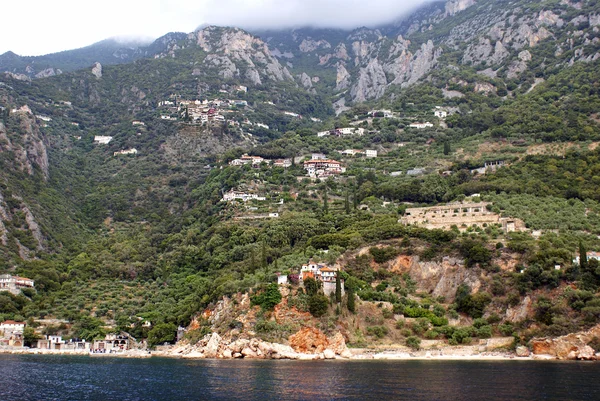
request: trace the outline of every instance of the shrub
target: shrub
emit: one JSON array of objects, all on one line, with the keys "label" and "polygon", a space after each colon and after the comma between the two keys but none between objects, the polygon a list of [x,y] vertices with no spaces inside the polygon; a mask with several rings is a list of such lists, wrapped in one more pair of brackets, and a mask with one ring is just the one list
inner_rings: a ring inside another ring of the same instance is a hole
[{"label": "shrub", "polygon": [[492,327],[489,325],[483,325],[485,326],[481,326],[477,331],[477,336],[480,338],[491,338],[492,336]]},{"label": "shrub", "polygon": [[421,345],[421,340],[417,337],[413,336],[406,338],[406,346],[407,346],[414,350],[419,350]]},{"label": "shrub", "polygon": [[282,296],[280,292],[277,284],[273,283],[268,285],[264,291],[259,294],[255,295],[251,298],[252,305],[259,305],[264,310],[272,310],[275,306],[281,302]]},{"label": "shrub", "polygon": [[506,323],[506,324],[499,325],[498,328],[502,335],[506,336],[510,336],[512,335],[514,331],[514,327],[510,323]]},{"label": "shrub", "polygon": [[390,260],[399,254],[398,250],[392,247],[388,247],[382,248],[373,247],[368,250],[373,257],[376,263],[384,263]]},{"label": "shrub", "polygon": [[314,294],[309,299],[309,310],[312,315],[316,317],[320,317],[326,314],[328,309],[329,299],[325,296],[321,294]]},{"label": "shrub", "polygon": [[387,327],[383,326],[372,326],[367,328],[367,333],[372,336],[374,336],[378,338],[382,338],[389,333]]}]

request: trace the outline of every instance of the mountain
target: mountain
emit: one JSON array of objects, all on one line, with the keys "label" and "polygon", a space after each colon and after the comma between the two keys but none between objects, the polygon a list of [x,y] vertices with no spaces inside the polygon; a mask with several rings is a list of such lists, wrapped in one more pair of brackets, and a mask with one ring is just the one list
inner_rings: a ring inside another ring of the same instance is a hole
[{"label": "mountain", "polygon": [[[0,271],[34,278],[37,290],[16,296],[0,295],[0,319],[59,318],[73,336],[100,337],[105,329],[131,330],[155,343],[173,340],[175,325],[191,325],[188,340],[198,342],[212,330],[231,337],[256,335],[283,341],[301,328],[296,317],[315,328],[328,318],[327,330],[340,326],[346,341],[358,346],[396,344],[417,336],[452,345],[504,334],[522,346],[535,336],[567,334],[599,323],[600,270],[596,261],[573,263],[574,255],[600,249],[600,155],[598,30],[600,10],[595,1],[461,0],[428,4],[410,16],[386,26],[345,30],[308,28],[250,33],[238,28],[208,26],[190,33],[169,34],[153,43],[118,53],[114,43],[64,55],[63,63],[83,68],[35,79],[17,69],[0,75]],[[322,296],[292,288],[277,309],[276,272],[292,279],[309,260],[342,268],[347,288],[360,297],[357,308]],[[235,298],[235,305],[211,323],[201,312],[222,308]],[[419,213],[431,213],[422,225],[401,224]],[[277,312],[295,310],[292,320],[276,320]],[[152,336],[140,323],[146,319],[154,325]],[[14,54],[5,54],[4,59],[26,63]],[[395,314],[417,319],[394,322]]]},{"label": "mountain", "polygon": [[96,62],[107,65],[112,65],[128,63],[141,58],[150,57],[165,50],[168,45],[185,37],[184,33],[169,33],[149,44],[135,41],[125,42],[114,39],[107,39],[79,49],[64,51],[41,56],[19,56],[10,51],[0,55],[0,70],[13,73],[24,78],[43,78],[88,67]]}]

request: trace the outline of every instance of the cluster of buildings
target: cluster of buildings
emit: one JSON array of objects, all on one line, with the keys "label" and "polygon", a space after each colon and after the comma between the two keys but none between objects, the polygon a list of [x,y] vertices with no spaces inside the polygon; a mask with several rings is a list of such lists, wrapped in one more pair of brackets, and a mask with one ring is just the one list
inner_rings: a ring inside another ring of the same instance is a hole
[{"label": "cluster of buildings", "polygon": [[333,176],[339,175],[345,172],[346,168],[342,166],[340,162],[335,160],[329,159],[323,154],[312,154],[311,158],[312,159],[304,162],[304,168],[306,171],[308,176],[312,178],[327,178]]},{"label": "cluster of buildings", "polygon": [[341,152],[341,154],[345,156],[350,156],[365,155],[367,159],[368,158],[377,158],[378,154],[377,150],[371,150],[369,149],[365,150],[347,149]]},{"label": "cluster of buildings", "polygon": [[223,113],[232,111],[223,109],[231,109],[237,107],[244,107],[248,105],[247,101],[243,100],[220,99],[206,100],[179,100],[175,99],[174,101],[166,100],[159,102],[158,106],[161,110],[161,119],[166,120],[186,120],[200,124],[209,124],[215,122],[224,122],[226,119]]},{"label": "cluster of buildings", "polygon": [[253,167],[259,167],[263,163],[271,164],[276,167],[289,168],[292,164],[292,159],[279,159],[273,160],[265,159],[259,156],[251,156],[247,154],[243,154],[241,158],[230,161],[229,165],[233,166],[237,166],[250,165]]},{"label": "cluster of buildings", "polygon": [[26,325],[25,322],[19,322],[11,320],[8,320],[0,323],[0,346],[18,347],[22,347],[24,345],[24,341],[23,337],[24,331]]},{"label": "cluster of buildings", "polygon": [[470,170],[471,174],[476,174],[476,173],[481,175],[486,174],[489,172],[494,172],[498,169],[506,165],[504,161],[494,161],[492,162],[486,162],[484,166],[479,168]]},{"label": "cluster of buildings", "polygon": [[[66,340],[58,335],[44,335],[43,338],[33,341],[30,347],[45,350],[80,351],[85,351],[93,353],[108,353],[123,352],[133,348],[143,348],[144,344],[140,344],[132,337],[128,333],[122,332],[117,334],[113,333],[105,335],[104,339],[98,339],[91,342],[84,340],[75,338]],[[26,323],[10,320],[0,323],[0,346],[9,347],[25,347],[24,334]]]},{"label": "cluster of buildings", "polygon": [[331,130],[319,132],[317,134],[318,137],[333,136],[339,137],[346,136],[351,136],[355,135],[360,136],[364,135],[366,132],[365,128],[347,127],[345,128],[338,128]]},{"label": "cluster of buildings", "polygon": [[232,202],[238,200],[242,200],[240,201],[246,202],[254,200],[259,201],[265,201],[266,197],[257,195],[259,194],[242,192],[240,191],[235,191],[233,189],[223,195],[221,201],[226,202]]},{"label": "cluster of buildings", "polygon": [[0,291],[8,291],[15,295],[21,294],[22,289],[26,289],[29,288],[34,289],[34,280],[27,278],[17,276],[13,276],[8,274],[0,275]]},{"label": "cluster of buildings", "polygon": [[[301,285],[304,285],[304,281],[309,278],[312,278],[321,284],[323,291],[326,297],[336,292],[336,278],[338,273],[338,269],[334,269],[323,263],[317,263],[313,261],[309,261],[308,263],[301,266],[298,276],[299,281]],[[277,273],[278,279],[278,285],[288,285],[288,276]],[[343,295],[344,292],[344,279],[340,277],[340,282]]]},{"label": "cluster of buildings", "polygon": [[[308,263],[301,266],[299,276],[300,283],[302,283],[308,278],[312,278],[321,283],[325,295],[328,296],[333,293],[335,293],[336,287],[336,277],[338,273],[338,269],[334,269],[323,263],[317,263],[313,261],[309,261]],[[343,278],[340,278],[342,293],[344,292],[344,282]]]}]

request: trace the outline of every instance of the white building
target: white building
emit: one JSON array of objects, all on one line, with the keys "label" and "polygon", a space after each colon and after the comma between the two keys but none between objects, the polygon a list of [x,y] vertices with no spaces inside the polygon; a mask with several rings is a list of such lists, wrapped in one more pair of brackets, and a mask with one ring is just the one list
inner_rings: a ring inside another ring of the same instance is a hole
[{"label": "white building", "polygon": [[0,291],[8,291],[15,295],[20,294],[22,289],[29,288],[34,288],[34,280],[22,277],[14,276],[8,274],[0,275]]},{"label": "white building", "polygon": [[369,158],[376,158],[378,157],[378,153],[377,150],[371,150],[367,149],[366,152],[366,157]]},{"label": "white building", "polygon": [[[591,252],[587,252],[587,260],[595,260],[600,261],[600,252],[590,251]],[[574,260],[573,258],[573,263],[576,264],[580,264],[580,257],[578,254]]]},{"label": "white building", "polygon": [[139,125],[140,126],[145,126],[145,123],[141,121],[132,121],[132,125],[135,126]]},{"label": "white building", "polygon": [[27,323],[23,322],[19,322],[10,320],[8,320],[1,323],[0,324],[0,332],[4,333],[5,336],[10,333],[20,333],[22,334]]},{"label": "white building", "polygon": [[108,136],[94,136],[94,142],[98,144],[108,144],[113,138],[114,137]]},{"label": "white building", "polygon": [[419,129],[430,128],[434,126],[432,123],[427,122],[425,123],[414,123],[409,125],[409,127]]},{"label": "white building", "polygon": [[242,200],[243,202],[247,202],[253,200],[261,201],[265,201],[267,197],[263,197],[256,194],[252,194],[231,190],[223,195],[222,201],[227,202],[238,200]]},{"label": "white building", "polygon": [[131,149],[118,151],[116,152],[114,152],[114,156],[123,155],[129,155],[133,154],[134,155],[138,153],[138,151],[134,148]]}]

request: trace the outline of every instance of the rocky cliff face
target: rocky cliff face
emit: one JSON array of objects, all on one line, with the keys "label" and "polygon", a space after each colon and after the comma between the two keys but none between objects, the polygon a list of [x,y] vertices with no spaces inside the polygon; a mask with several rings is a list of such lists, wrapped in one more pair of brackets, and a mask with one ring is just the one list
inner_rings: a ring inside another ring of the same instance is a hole
[{"label": "rocky cliff face", "polygon": [[[482,76],[509,80],[518,79],[532,67],[549,62],[551,57],[558,57],[553,62],[565,67],[577,61],[592,61],[600,58],[596,44],[600,42],[599,32],[600,12],[594,2],[562,2],[560,6],[552,5],[541,7],[534,1],[450,0],[443,7],[438,3],[428,5],[404,20],[380,30],[362,28],[348,33],[342,40],[325,32],[298,32],[284,40],[271,40],[269,45],[273,53],[292,62],[297,58],[303,61],[299,64],[318,63],[319,68],[335,70],[335,92],[348,92],[346,99],[355,102],[381,98],[391,86],[408,87],[429,78],[439,69],[450,67],[457,71],[462,66],[475,68]],[[441,56],[448,52],[458,57],[458,64]],[[492,93],[496,89],[480,88],[480,92]]]},{"label": "rocky cliff face", "polygon": [[262,40],[240,29],[234,28],[222,28],[213,26],[188,34],[188,43],[199,46],[207,55],[202,62],[203,67],[216,70],[219,75],[225,79],[240,78],[255,85],[261,85],[268,81],[293,81],[294,79],[286,67],[282,66]]},{"label": "rocky cliff face", "polygon": [[48,180],[48,173],[49,163],[45,141],[35,117],[27,106],[24,106],[13,113],[12,119],[18,126],[18,132],[9,133],[5,125],[0,121],[0,152],[13,152],[17,168],[25,172],[30,175],[34,175],[34,171],[37,167],[41,171],[45,180]]}]

